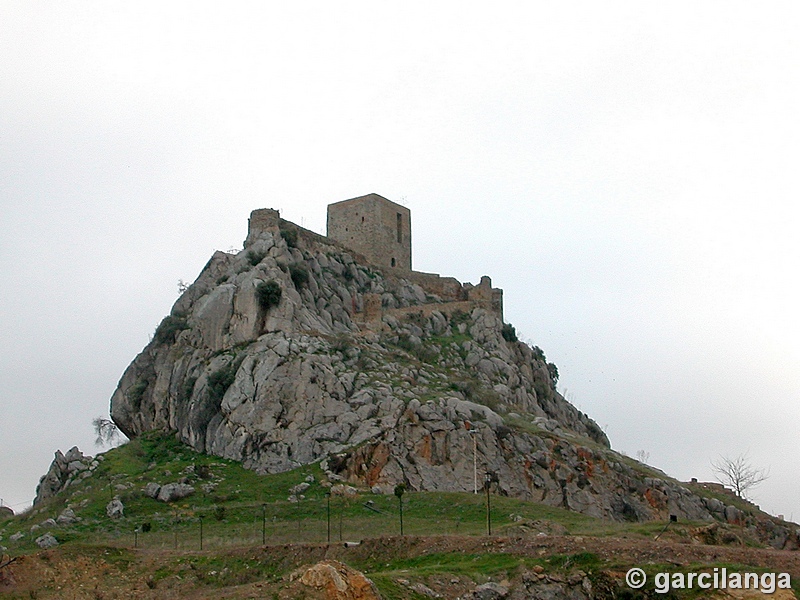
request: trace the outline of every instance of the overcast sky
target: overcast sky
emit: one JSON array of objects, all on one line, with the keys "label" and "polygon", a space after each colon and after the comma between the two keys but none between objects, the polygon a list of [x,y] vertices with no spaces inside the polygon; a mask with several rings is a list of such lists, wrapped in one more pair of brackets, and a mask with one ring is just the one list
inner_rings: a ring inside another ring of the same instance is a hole
[{"label": "overcast sky", "polygon": [[0,430],[0,499],[23,509],[57,449],[95,453],[91,419],[104,414],[119,377],[177,298],[177,280],[193,281],[215,249],[241,248],[251,209],[272,206],[288,219],[323,233],[326,204],[374,191],[412,210],[415,268],[475,282],[486,273],[505,291],[506,319],[559,366],[561,392],[603,427],[617,450],[649,452],[649,462],[678,478],[712,479],[710,460],[744,453],[772,475],[754,494],[764,509],[800,520],[800,382],[799,259],[800,42],[797,3],[661,2],[380,3],[46,2],[4,0],[0,5]]}]

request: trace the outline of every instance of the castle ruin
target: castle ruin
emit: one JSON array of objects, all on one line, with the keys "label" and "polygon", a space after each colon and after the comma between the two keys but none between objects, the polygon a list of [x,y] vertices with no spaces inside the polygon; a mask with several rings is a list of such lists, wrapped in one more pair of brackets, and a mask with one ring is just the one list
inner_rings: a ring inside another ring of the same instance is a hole
[{"label": "castle ruin", "polygon": [[411,226],[409,209],[393,202],[377,194],[372,193],[367,195],[330,204],[327,209],[327,236],[358,252],[377,266],[411,270],[412,266],[411,251]]},{"label": "castle ruin", "polygon": [[[292,228],[297,232],[299,242],[311,244],[318,242],[337,245],[354,253],[360,261],[381,268],[386,276],[402,278],[420,286],[425,292],[438,298],[438,302],[389,311],[399,313],[413,311],[438,310],[442,312],[465,311],[477,306],[491,311],[503,318],[503,289],[492,288],[489,276],[483,276],[478,285],[460,282],[454,278],[412,270],[411,221],[410,209],[373,193],[367,195],[329,204],[327,208],[327,237],[312,232],[280,218],[279,212],[272,209],[258,209],[251,213],[245,247],[262,232],[270,230],[276,232]],[[379,322],[384,310],[379,296],[366,294],[360,320],[373,323]]]}]

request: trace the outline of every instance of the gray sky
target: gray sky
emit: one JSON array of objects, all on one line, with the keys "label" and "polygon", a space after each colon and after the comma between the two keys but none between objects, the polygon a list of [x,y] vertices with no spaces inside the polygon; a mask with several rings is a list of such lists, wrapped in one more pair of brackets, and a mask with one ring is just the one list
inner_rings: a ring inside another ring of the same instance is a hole
[{"label": "gray sky", "polygon": [[0,320],[0,499],[19,508],[29,501],[55,450],[75,446],[94,454],[91,418],[108,413],[108,401],[120,376],[177,298],[177,281],[194,279],[215,249],[240,248],[251,209],[272,206],[289,219],[322,233],[328,203],[375,191],[412,209],[415,268],[475,282],[485,273],[505,291],[506,319],[560,367],[562,392],[606,430],[616,450],[650,452],[650,463],[679,478],[712,479],[710,460],[744,452],[772,475],[754,494],[764,509],[799,519],[800,325],[797,276],[800,251],[797,162],[800,139],[800,47],[797,3],[649,2],[392,3],[363,3],[43,2],[5,0],[0,6]]}]

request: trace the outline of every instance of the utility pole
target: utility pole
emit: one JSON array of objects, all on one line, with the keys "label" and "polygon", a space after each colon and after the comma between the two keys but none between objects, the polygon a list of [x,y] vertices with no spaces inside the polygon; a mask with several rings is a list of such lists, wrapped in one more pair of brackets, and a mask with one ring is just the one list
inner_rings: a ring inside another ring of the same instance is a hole
[{"label": "utility pole", "polygon": [[486,508],[487,530],[489,536],[491,536],[491,518],[490,495],[490,491],[491,479],[488,473],[485,476],[484,486],[486,494]]},{"label": "utility pole", "polygon": [[477,430],[473,429],[470,432],[473,442],[473,468],[474,490],[474,494],[478,494],[477,462]]},{"label": "utility pole", "polygon": [[474,494],[478,494],[477,460],[477,438],[478,430],[472,428],[472,424],[468,421],[464,421],[465,427],[473,442],[473,490]]}]

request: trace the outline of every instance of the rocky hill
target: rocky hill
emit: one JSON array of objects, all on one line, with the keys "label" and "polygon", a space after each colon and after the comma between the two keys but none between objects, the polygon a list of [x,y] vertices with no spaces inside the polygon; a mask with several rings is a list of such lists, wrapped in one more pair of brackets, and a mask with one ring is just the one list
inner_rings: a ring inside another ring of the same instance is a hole
[{"label": "rocky hill", "polygon": [[[318,461],[331,481],[342,481],[378,492],[390,492],[400,483],[415,491],[471,491],[488,477],[499,493],[615,520],[650,520],[675,515],[682,519],[746,522],[746,515],[736,507],[695,493],[667,476],[612,451],[607,438],[595,422],[566,401],[555,389],[557,370],[539,349],[517,341],[513,328],[502,320],[502,295],[485,276],[478,285],[407,270],[378,267],[345,246],[280,219],[276,211],[254,211],[244,249],[236,254],[217,252],[158,327],[151,342],[125,371],[111,400],[111,416],[120,429],[131,439],[151,430],[175,431],[181,441],[200,451],[235,460],[260,473],[278,473]],[[787,530],[774,538],[776,547],[797,547],[797,534]]]}]

